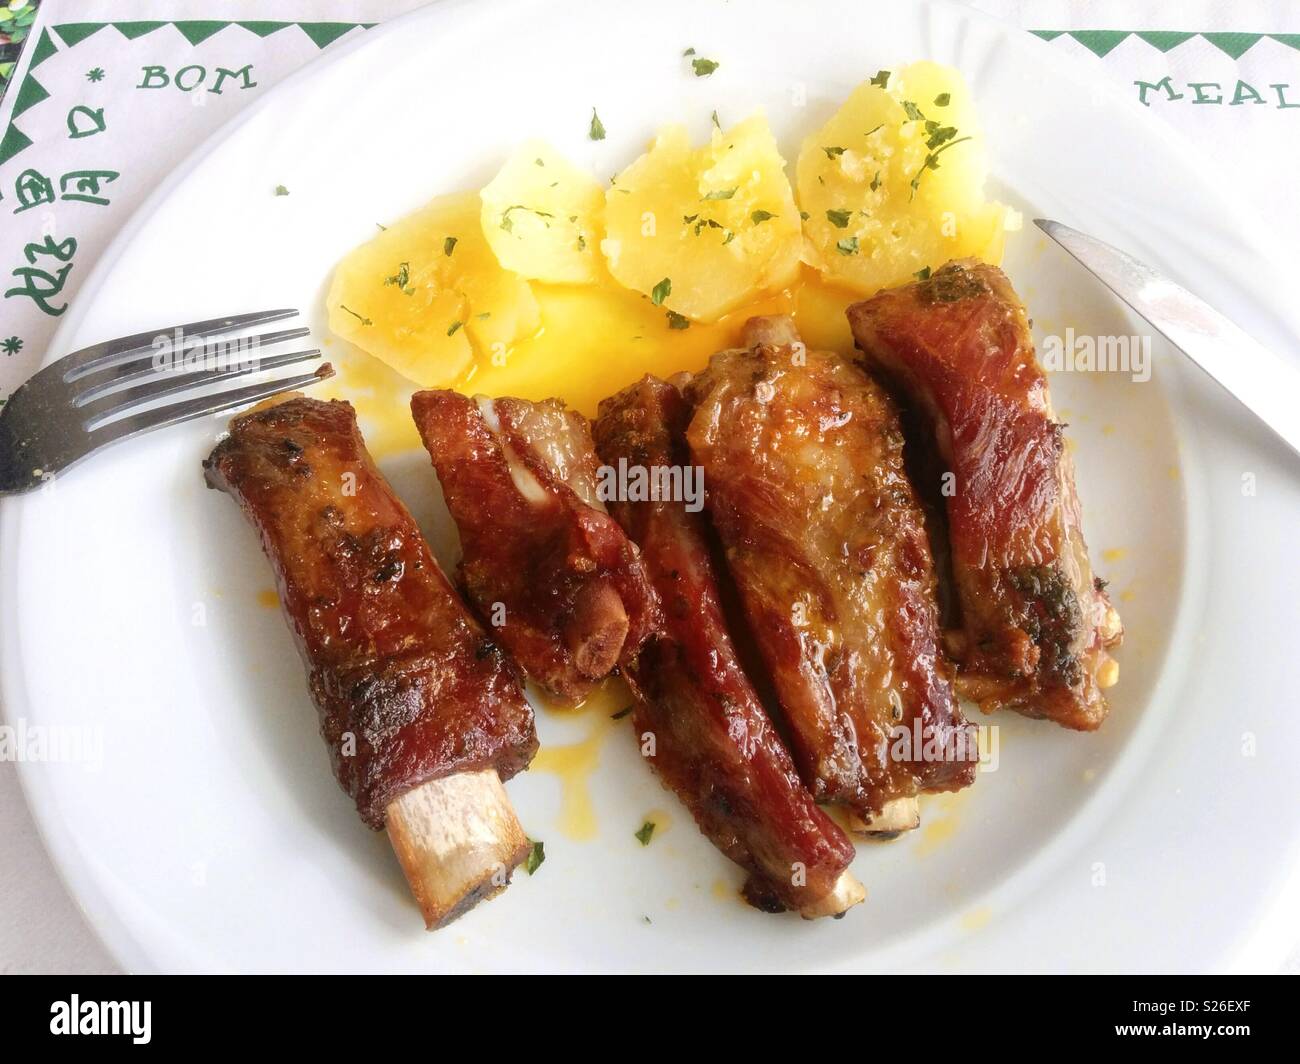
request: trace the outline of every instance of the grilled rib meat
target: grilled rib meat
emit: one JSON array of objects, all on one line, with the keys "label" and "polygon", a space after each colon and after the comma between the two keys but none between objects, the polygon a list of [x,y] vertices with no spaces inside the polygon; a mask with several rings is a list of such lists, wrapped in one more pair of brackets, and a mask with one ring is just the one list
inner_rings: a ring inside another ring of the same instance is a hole
[{"label": "grilled rib meat", "polygon": [[276,575],[280,596],[308,671],[310,687],[337,779],[369,826],[382,829],[389,804],[425,783],[455,774],[493,768],[505,779],[527,766],[537,748],[533,717],[512,664],[467,612],[431,554],[413,520],[369,458],[349,403],[298,397],[240,415],[204,464],[207,483],[234,496],[257,531]]},{"label": "grilled rib meat", "polygon": [[[701,830],[724,854],[751,873],[744,894],[763,909],[797,909],[807,916],[838,914],[865,896],[847,869],[855,850],[844,834],[814,803],[742,668],[726,628],[701,515],[688,512],[680,499],[611,502],[611,511],[641,549],[643,559],[663,606],[663,628],[648,641],[626,674],[636,699],[633,718],[638,734],[655,736],[654,769],[692,812]],[[611,467],[623,462],[651,473],[688,464],[683,432],[690,413],[676,387],[649,376],[602,403],[594,431],[601,459]]]},{"label": "grilled rib meat", "polygon": [[921,791],[958,789],[971,783],[978,754],[974,734],[961,715],[940,660],[934,568],[920,509],[904,471],[898,414],[889,398],[862,370],[837,354],[805,350],[788,317],[751,320],[743,349],[720,352],[686,390],[696,409],[687,434],[692,457],[704,466],[708,505],[757,643],[768,666],[791,732],[796,762],[817,799],[841,802],[869,820]]},{"label": "grilled rib meat", "polygon": [[960,664],[959,688],[987,710],[1005,706],[1079,730],[1098,728],[1108,711],[1102,691],[1116,680],[1119,668],[1107,651],[1122,635],[1119,618],[1093,573],[1082,533],[1072,465],[1060,424],[1053,419],[1046,376],[1037,362],[1025,312],[1005,275],[996,268],[970,260],[950,263],[927,279],[881,293],[848,309],[849,323],[867,365],[879,371],[919,413],[926,429],[922,444],[955,479],[943,499],[954,586],[961,614],[961,635],[951,642]]},{"label": "grilled rib meat", "polygon": [[555,400],[533,403],[517,399],[469,398],[451,391],[424,391],[412,396],[412,412],[439,478],[451,514],[459,530],[463,554],[459,574],[471,602],[530,677],[564,703],[577,704],[615,668],[633,656],[656,622],[656,602],[636,549],[598,500],[596,459],[587,421]]}]

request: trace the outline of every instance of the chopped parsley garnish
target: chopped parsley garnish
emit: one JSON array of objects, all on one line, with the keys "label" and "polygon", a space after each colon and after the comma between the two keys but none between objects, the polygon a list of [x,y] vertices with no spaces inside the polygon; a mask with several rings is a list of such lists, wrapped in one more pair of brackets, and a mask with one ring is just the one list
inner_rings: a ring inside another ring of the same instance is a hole
[{"label": "chopped parsley garnish", "polygon": [[876,191],[880,186],[880,171],[877,170],[869,186],[871,191]]},{"label": "chopped parsley garnish", "polygon": [[691,64],[696,77],[707,77],[717,70],[720,64],[715,61],[703,57],[692,59]]},{"label": "chopped parsley garnish", "polygon": [[826,212],[827,219],[836,227],[842,229],[846,228],[853,212],[848,209],[828,209]]},{"label": "chopped parsley garnish", "polygon": [[872,135],[876,132],[883,128],[884,124],[883,122],[865,133],[864,136],[868,137]]},{"label": "chopped parsley garnish", "polygon": [[935,99],[933,103],[937,106],[944,107],[949,105],[951,97],[950,93],[940,93]]},{"label": "chopped parsley garnish", "polygon": [[941,147],[929,153],[921,166],[910,182],[911,192],[909,199],[913,197],[918,188],[922,176],[927,169],[937,170],[939,166],[939,156],[945,151],[961,143],[973,139],[968,136],[954,140],[950,140]]},{"label": "chopped parsley garnish", "polygon": [[634,706],[630,705],[610,715],[610,719],[615,720],[619,720],[625,718],[633,712]]},{"label": "chopped parsley garnish", "polygon": [[683,57],[687,57],[692,56],[696,54],[696,49],[693,47],[689,47],[682,53]]},{"label": "chopped parsley garnish", "polygon": [[453,336],[463,325],[463,321],[457,320],[452,322],[448,329],[446,334],[448,337]]},{"label": "chopped parsley garnish", "polygon": [[832,159],[843,155],[845,149],[841,146],[829,146],[822,149],[825,153],[828,159]]},{"label": "chopped parsley garnish", "polygon": [[577,237],[577,250],[582,251],[587,247],[585,236],[580,232]]},{"label": "chopped parsley garnish", "polygon": [[662,305],[665,299],[670,295],[672,287],[670,278],[666,277],[653,287],[650,297],[653,304],[657,306]]},{"label": "chopped parsley garnish", "polygon": [[449,236],[445,238],[444,245],[444,255],[450,258],[458,242],[458,238],[454,236]]},{"label": "chopped parsley garnish", "polygon": [[716,109],[711,112],[711,120],[714,127],[720,130],[721,128],[719,117]]},{"label": "chopped parsley garnish", "polygon": [[544,167],[545,165],[544,161],[539,157],[534,159],[534,164],[539,167]]},{"label": "chopped parsley garnish", "polygon": [[807,221],[810,216],[806,211],[801,210],[799,213],[802,220]]},{"label": "chopped parsley garnish", "polygon": [[836,245],[838,252],[843,255],[853,255],[858,253],[859,249],[857,236],[839,240]]},{"label": "chopped parsley garnish", "polygon": [[642,846],[648,846],[655,829],[655,824],[651,821],[646,821],[639,830],[635,833],[635,837],[639,840]]},{"label": "chopped parsley garnish", "polygon": [[373,324],[372,320],[352,310],[344,305],[340,304],[340,309],[358,319],[363,326],[369,326]]},{"label": "chopped parsley garnish", "polygon": [[393,275],[384,279],[384,286],[398,286],[406,295],[412,295],[416,289],[410,286],[409,271],[409,262],[403,262],[399,264],[397,272]]},{"label": "chopped parsley garnish", "polygon": [[738,187],[734,187],[727,189],[715,190],[705,194],[702,198],[705,201],[730,200],[735,194]]},{"label": "chopped parsley garnish", "polygon": [[931,275],[931,268],[926,266],[914,273],[915,278],[920,281],[924,281],[929,279]]},{"label": "chopped parsley garnish", "polygon": [[382,231],[387,231],[387,227],[380,223],[375,223],[378,228]]},{"label": "chopped parsley garnish", "polygon": [[774,213],[764,210],[757,210],[751,213],[751,219],[756,226],[777,216]]},{"label": "chopped parsley garnish", "polygon": [[545,860],[544,843],[538,840],[530,840],[531,847],[525,862],[525,870],[530,876],[533,875]]},{"label": "chopped parsley garnish", "polygon": [[549,229],[549,219],[555,217],[551,213],[516,204],[509,207],[503,212],[501,217],[500,228],[508,233],[513,231],[513,221],[510,214],[518,209],[534,214],[543,220],[545,225]]},{"label": "chopped parsley garnish", "polygon": [[604,126],[599,117],[594,107],[588,133],[589,139],[595,141],[604,140],[606,137],[606,131]]},{"label": "chopped parsley garnish", "polygon": [[682,330],[690,327],[690,320],[684,316],[668,309],[666,316],[669,328],[676,330]]},{"label": "chopped parsley garnish", "polygon": [[276,185],[274,191],[274,196],[288,196],[290,193],[286,186],[282,185]]},{"label": "chopped parsley garnish", "polygon": [[869,80],[871,85],[883,88],[887,88],[888,81],[891,75],[890,70],[881,70]]},{"label": "chopped parsley garnish", "polygon": [[[901,102],[909,121],[923,121],[926,138],[926,146],[929,151],[923,163],[910,182],[911,194],[909,198],[913,198],[918,189],[921,178],[927,169],[937,169],[939,165],[939,156],[947,149],[972,138],[968,137],[957,138],[957,128],[953,126],[944,126],[934,120],[927,119],[924,114],[914,102],[906,100]],[[950,101],[950,94],[941,94],[935,98],[936,105],[945,106]]]}]

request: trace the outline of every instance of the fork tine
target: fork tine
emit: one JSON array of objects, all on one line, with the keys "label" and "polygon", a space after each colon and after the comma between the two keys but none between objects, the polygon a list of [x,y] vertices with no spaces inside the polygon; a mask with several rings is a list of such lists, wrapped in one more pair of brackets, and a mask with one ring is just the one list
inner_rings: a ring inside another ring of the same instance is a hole
[{"label": "fork tine", "polygon": [[153,379],[141,385],[113,393],[95,402],[84,404],[77,403],[85,417],[84,427],[92,431],[121,414],[171,394],[188,391],[198,387],[239,377],[248,377],[266,370],[275,369],[321,357],[318,348],[280,354],[264,358],[252,369],[240,365],[200,372],[167,372],[155,374]]},{"label": "fork tine", "polygon": [[[133,381],[160,375],[186,376],[185,371],[167,368],[156,369],[150,357],[151,348],[132,356],[126,356],[110,365],[80,374],[76,380],[86,383],[84,389],[75,393],[74,406],[81,407],[90,404],[105,394]],[[252,352],[290,340],[299,339],[309,335],[311,330],[305,326],[268,333],[237,341],[242,345],[239,350]],[[208,357],[226,354],[216,345],[209,345],[194,354],[206,361]],[[271,359],[257,359],[258,363],[267,364]],[[191,379],[198,379],[197,373],[190,373]]]},{"label": "fork tine", "polygon": [[94,345],[69,354],[60,361],[64,368],[63,379],[69,383],[96,370],[154,350],[154,342],[160,338],[170,338],[178,331],[190,339],[205,339],[221,335],[247,327],[286,319],[299,313],[296,309],[283,308],[218,318],[143,332]]},{"label": "fork tine", "polygon": [[127,439],[148,431],[173,425],[248,404],[324,380],[335,375],[331,363],[325,363],[317,368],[314,372],[276,379],[168,405],[113,422],[88,434],[89,441],[92,449]]}]

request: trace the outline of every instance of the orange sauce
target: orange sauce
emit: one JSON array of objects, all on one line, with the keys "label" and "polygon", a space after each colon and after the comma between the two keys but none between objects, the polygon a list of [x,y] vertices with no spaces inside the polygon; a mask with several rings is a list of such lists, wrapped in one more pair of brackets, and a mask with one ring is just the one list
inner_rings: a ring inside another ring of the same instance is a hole
[{"label": "orange sauce", "polygon": [[[805,342],[814,349],[853,350],[844,310],[858,295],[824,282],[806,267],[798,284],[779,293],[762,296],[713,323],[693,323],[686,329],[671,329],[663,308],[611,281],[592,285],[533,284],[543,323],[539,330],[493,359],[480,357],[456,385],[458,391],[536,400],[558,397],[586,416],[595,416],[600,401],[648,373],[664,378],[703,368],[715,351],[738,345],[745,322],[754,315],[793,314]],[[340,375],[325,389],[332,395],[350,400],[358,410],[371,452],[380,457],[420,447],[408,405],[414,386],[393,369],[339,339],[330,355]]]}]

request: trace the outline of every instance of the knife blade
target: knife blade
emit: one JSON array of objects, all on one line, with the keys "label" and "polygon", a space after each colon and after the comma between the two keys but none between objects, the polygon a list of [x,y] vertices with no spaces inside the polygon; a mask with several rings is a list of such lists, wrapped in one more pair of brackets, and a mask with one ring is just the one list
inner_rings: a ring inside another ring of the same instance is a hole
[{"label": "knife blade", "polygon": [[1036,225],[1085,267],[1124,302],[1300,455],[1300,374],[1207,303],[1151,267],[1112,246],[1061,223],[1046,219],[1034,219]]}]

